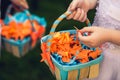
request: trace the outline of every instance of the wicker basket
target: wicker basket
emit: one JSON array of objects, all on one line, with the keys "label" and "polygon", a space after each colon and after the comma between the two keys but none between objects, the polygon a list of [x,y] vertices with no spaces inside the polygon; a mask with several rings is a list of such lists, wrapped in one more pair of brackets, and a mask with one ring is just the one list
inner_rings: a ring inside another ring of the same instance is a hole
[{"label": "wicker basket", "polygon": [[[13,54],[14,56],[19,57],[24,56],[27,52],[33,48],[35,47],[31,47],[31,40],[30,36],[27,37],[22,40],[20,40],[14,41],[16,40],[12,39],[7,40],[6,38],[2,37],[1,37],[3,42],[4,43],[2,43],[4,47],[6,50],[7,51]],[[16,22],[20,22],[21,23],[25,22],[28,18],[25,12],[24,11],[22,12],[18,12],[11,16],[12,17],[7,16],[7,14],[9,14],[10,11],[12,7],[10,6],[12,5],[10,5],[7,12],[9,12],[6,14],[6,18],[4,19],[4,23],[7,24],[12,20],[14,19]],[[45,28],[46,26],[46,21],[43,17],[39,17],[36,15],[32,15],[29,17],[33,20],[35,20],[41,25]],[[38,39],[37,43],[39,41]]]},{"label": "wicker basket", "polygon": [[[50,56],[53,64],[54,64],[55,70],[52,70],[48,62],[46,61],[48,60],[45,60],[45,64],[46,62],[53,74],[54,75],[55,75],[57,80],[81,80],[85,78],[94,78],[98,76],[99,72],[99,65],[103,58],[103,57],[102,53],[99,57],[86,63],[73,65],[63,65],[58,62],[53,56],[53,55]],[[49,45],[49,44],[48,40],[52,38],[52,36],[54,33],[55,29],[61,20],[70,14],[70,12],[67,12],[65,13],[58,18],[54,23],[50,32],[50,34],[43,37],[42,36],[41,43],[46,42],[48,43],[48,47]],[[70,34],[76,34],[76,30],[65,30],[63,31],[59,31],[62,32],[70,32]],[[90,22],[88,21],[87,22],[87,23],[90,27]],[[50,49],[46,50],[46,51],[50,51],[48,50]],[[84,47],[86,47],[85,44]]]},{"label": "wicker basket", "polygon": [[14,56],[19,57],[24,56],[30,49],[30,38],[29,37],[24,39],[25,40],[20,41],[22,40],[18,40],[16,41],[12,39],[8,40],[7,39],[2,37],[2,39],[4,42],[4,47],[6,50],[7,51],[13,54]]}]

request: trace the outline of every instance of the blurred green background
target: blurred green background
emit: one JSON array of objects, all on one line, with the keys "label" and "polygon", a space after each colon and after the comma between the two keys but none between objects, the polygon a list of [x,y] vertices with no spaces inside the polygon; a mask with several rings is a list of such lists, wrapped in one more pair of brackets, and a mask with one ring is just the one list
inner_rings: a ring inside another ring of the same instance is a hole
[{"label": "blurred green background", "polygon": [[[10,53],[7,52],[2,48],[1,52],[2,54],[0,58],[0,80],[55,80],[55,78],[51,73],[49,69],[45,63],[41,63],[40,61],[41,59],[40,52],[41,54],[40,43],[38,43],[35,48],[27,53],[24,57],[18,58],[14,56]],[[35,14],[46,19],[47,23],[46,31],[45,35],[47,35],[48,34],[53,23],[56,19],[57,18],[66,11],[71,1],[72,0],[28,0],[28,3],[30,7],[30,9],[29,9],[32,14]],[[56,30],[56,31],[63,30],[74,29],[73,25],[74,26],[77,26],[79,29],[87,25],[85,23],[81,23],[77,21],[69,20],[64,19],[59,25]],[[90,19],[91,23],[93,23],[93,21],[95,10],[90,10],[88,14],[88,18]]]}]

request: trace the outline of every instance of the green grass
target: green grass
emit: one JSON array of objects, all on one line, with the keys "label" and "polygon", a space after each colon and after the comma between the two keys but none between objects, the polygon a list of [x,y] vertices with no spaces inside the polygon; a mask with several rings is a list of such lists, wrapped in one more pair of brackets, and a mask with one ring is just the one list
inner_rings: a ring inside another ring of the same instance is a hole
[{"label": "green grass", "polygon": [[[51,73],[48,67],[45,63],[40,63],[41,56],[40,55],[41,52],[40,47],[40,43],[38,43],[35,48],[27,53],[24,57],[18,58],[17,58],[10,53],[6,52],[3,47],[1,52],[2,54],[2,55],[0,59],[0,80],[55,80],[55,78]],[[68,6],[70,2],[69,0],[38,0],[37,4],[35,3],[36,5],[38,4],[37,8],[33,8],[33,4],[32,4],[31,0],[27,1],[29,2],[30,8],[30,12],[46,19],[47,23],[46,31],[45,35],[47,35],[48,34],[53,23],[56,19],[57,18],[66,11]],[[59,24],[56,30],[56,31],[63,30],[74,29],[73,27],[74,25],[78,27],[79,29],[87,25],[85,23],[81,23],[77,21],[69,20],[69,21],[65,19]],[[88,18],[90,19],[91,23],[93,22],[94,14],[95,10],[93,10],[88,13]],[[32,0],[34,1],[36,0]]]}]

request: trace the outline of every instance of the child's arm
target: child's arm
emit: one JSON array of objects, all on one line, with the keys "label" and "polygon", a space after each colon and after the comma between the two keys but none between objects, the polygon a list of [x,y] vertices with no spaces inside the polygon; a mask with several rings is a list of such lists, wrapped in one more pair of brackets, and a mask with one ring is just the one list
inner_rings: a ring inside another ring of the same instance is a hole
[{"label": "child's arm", "polygon": [[120,31],[118,30],[111,30],[110,35],[111,33],[110,37],[111,37],[109,41],[118,45],[120,45]]},{"label": "child's arm", "polygon": [[89,10],[95,8],[96,5],[98,0],[86,0],[89,1]]},{"label": "child's arm", "polygon": [[23,9],[28,9],[29,8],[28,4],[26,0],[10,0],[15,6],[20,7]]},{"label": "child's arm", "polygon": [[[119,34],[120,36],[120,31],[119,30],[107,29],[94,26],[90,27],[86,27],[80,30],[80,32],[78,34],[80,41],[81,41],[86,45],[90,47],[97,47],[106,42],[110,42],[114,43],[118,45],[120,45],[120,38]],[[85,32],[89,32],[91,34],[88,36],[84,36],[80,34]]]},{"label": "child's arm", "polygon": [[66,18],[69,19],[73,19],[78,21],[83,22],[86,20],[87,16],[87,14],[88,10],[92,9],[96,6],[97,0],[73,0],[69,6],[68,9],[68,11],[71,11],[73,13]]}]

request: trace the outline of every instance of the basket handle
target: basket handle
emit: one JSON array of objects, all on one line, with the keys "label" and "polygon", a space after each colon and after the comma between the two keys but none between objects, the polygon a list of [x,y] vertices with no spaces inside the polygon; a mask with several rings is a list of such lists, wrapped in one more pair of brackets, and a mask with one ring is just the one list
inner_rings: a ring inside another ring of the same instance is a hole
[{"label": "basket handle", "polygon": [[[64,13],[59,17],[55,20],[50,31],[50,35],[54,34],[56,28],[61,21],[73,12],[68,11]],[[88,18],[87,17],[86,21],[85,21],[88,26],[91,26],[91,24]]]},{"label": "basket handle", "polygon": [[[13,7],[13,6],[14,5],[10,4],[7,9],[5,15],[5,19],[8,15],[9,18],[11,18],[11,14],[10,13]],[[12,19],[13,19],[13,18],[12,17]]]},{"label": "basket handle", "polygon": [[34,27],[34,25],[30,16],[31,16],[31,12],[30,14],[29,10],[24,10],[24,11],[28,18],[32,27],[32,31],[35,32],[36,31]]},{"label": "basket handle", "polygon": [[[5,18],[6,16],[11,17],[12,15],[10,13],[13,7],[14,9],[14,5],[16,7],[14,4],[10,4],[7,9],[5,14]],[[19,7],[20,9],[22,8],[20,7]]]},{"label": "basket handle", "polygon": [[[32,27],[32,31],[35,32],[35,29],[32,21],[30,17],[31,15],[29,11],[30,10],[23,10],[23,11],[27,16],[30,21],[30,23]],[[12,10],[13,6],[13,4],[10,4],[7,9],[5,17],[7,16],[13,20],[15,19],[11,17],[13,16],[11,15],[10,12]],[[20,8],[21,8],[21,7],[20,6]]]}]

